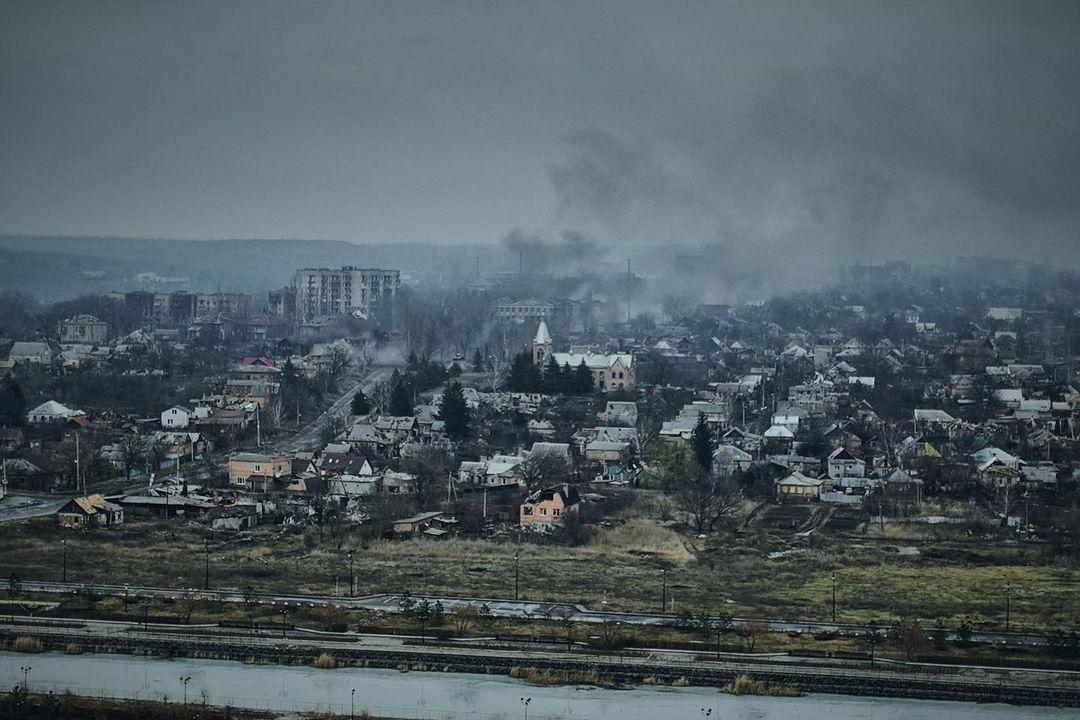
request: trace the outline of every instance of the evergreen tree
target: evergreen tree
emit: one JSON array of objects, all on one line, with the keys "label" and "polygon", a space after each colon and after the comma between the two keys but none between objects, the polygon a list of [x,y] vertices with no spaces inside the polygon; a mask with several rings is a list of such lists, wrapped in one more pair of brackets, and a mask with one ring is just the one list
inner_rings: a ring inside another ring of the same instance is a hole
[{"label": "evergreen tree", "polygon": [[510,370],[506,381],[507,387],[511,392],[526,392],[529,381],[529,374],[532,361],[527,353],[519,353],[514,356]]},{"label": "evergreen tree", "polygon": [[574,372],[574,388],[576,393],[581,394],[589,394],[593,392],[594,388],[594,380],[593,375],[585,363],[583,358]]},{"label": "evergreen tree", "polygon": [[409,370],[415,370],[419,364],[419,360],[415,350],[411,350],[407,360],[407,366]]},{"label": "evergreen tree", "polygon": [[455,378],[460,376],[463,372],[461,367],[455,360],[452,364],[448,371],[449,377]]},{"label": "evergreen tree", "polygon": [[281,383],[284,385],[293,385],[297,380],[298,374],[290,358],[288,358],[283,367],[281,377]]},{"label": "evergreen tree", "polygon": [[560,372],[561,376],[561,387],[560,392],[570,394],[577,394],[576,385],[577,380],[573,370],[567,361],[562,367]]},{"label": "evergreen tree", "polygon": [[14,380],[9,380],[0,393],[0,424],[7,426],[18,426],[23,424],[27,408],[27,404],[24,393],[20,385]]},{"label": "evergreen tree", "polygon": [[514,357],[506,383],[507,389],[513,392],[545,392],[544,380],[539,368],[533,363],[531,354],[527,352],[521,352]]},{"label": "evergreen tree", "polygon": [[711,469],[713,450],[713,441],[712,432],[706,421],[704,414],[699,414],[698,421],[694,428],[691,441],[695,459],[701,470],[708,473]]},{"label": "evergreen tree", "polygon": [[484,372],[484,365],[483,358],[481,354],[479,349],[476,349],[473,359],[472,363],[474,372]]},{"label": "evergreen tree", "polygon": [[470,431],[469,424],[469,411],[466,403],[461,384],[456,381],[451,381],[445,387],[439,411],[439,419],[444,420],[447,436],[453,440],[461,440],[468,437]]},{"label": "evergreen tree", "polygon": [[543,371],[542,386],[544,392],[554,394],[561,392],[562,388],[561,369],[553,355],[549,355]]},{"label": "evergreen tree", "polygon": [[362,389],[359,389],[353,397],[351,403],[351,413],[354,415],[368,415],[371,411],[371,407],[368,399]]},{"label": "evergreen tree", "polygon": [[392,381],[392,387],[389,405],[389,411],[392,416],[411,416],[413,413],[413,408],[410,390],[407,385],[395,371]]}]

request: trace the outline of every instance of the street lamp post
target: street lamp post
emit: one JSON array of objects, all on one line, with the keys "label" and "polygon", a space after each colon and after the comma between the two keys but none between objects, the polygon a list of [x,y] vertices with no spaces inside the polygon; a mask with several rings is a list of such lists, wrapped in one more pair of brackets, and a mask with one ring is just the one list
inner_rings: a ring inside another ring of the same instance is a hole
[{"label": "street lamp post", "polygon": [[354,556],[352,552],[349,552],[348,555],[350,572],[349,579],[349,597],[353,597],[355,592],[354,567]]},{"label": "street lamp post", "polygon": [[189,676],[181,676],[180,679],[183,685],[183,703],[186,708],[188,701],[188,683],[193,679]]},{"label": "street lamp post", "polygon": [[1011,619],[1011,582],[1007,581],[1006,584],[1006,631],[1010,631]]},{"label": "street lamp post", "polygon": [[514,563],[514,599],[519,600],[519,553],[515,550]]},{"label": "street lamp post", "polygon": [[282,639],[286,639],[286,631],[287,617],[289,613],[287,608],[282,608],[281,612],[282,616]]},{"label": "street lamp post", "polygon": [[836,584],[835,571],[831,575],[832,596],[831,599],[831,616],[834,623],[836,622]]},{"label": "street lamp post", "polygon": [[356,691],[354,687],[352,690],[351,688],[350,705],[350,720],[354,720],[355,712],[355,695]]},{"label": "street lamp post", "polygon": [[67,583],[67,574],[66,570],[67,562],[67,543],[65,538],[62,541],[63,554],[62,569],[62,582]]},{"label": "street lamp post", "polygon": [[31,671],[33,667],[27,666],[21,666],[20,669],[24,675],[23,686],[23,690],[24,694],[28,692],[28,678]]},{"label": "street lamp post", "polygon": [[529,698],[521,697],[520,701],[524,708],[524,720],[528,720],[528,707],[531,702],[532,698],[530,696]]},{"label": "street lamp post", "polygon": [[204,553],[205,557],[204,572],[204,590],[209,590],[209,561],[210,557],[209,546],[209,540],[204,538]]},{"label": "street lamp post", "polygon": [[667,613],[667,569],[663,568],[661,571],[662,577],[662,595],[661,614]]}]

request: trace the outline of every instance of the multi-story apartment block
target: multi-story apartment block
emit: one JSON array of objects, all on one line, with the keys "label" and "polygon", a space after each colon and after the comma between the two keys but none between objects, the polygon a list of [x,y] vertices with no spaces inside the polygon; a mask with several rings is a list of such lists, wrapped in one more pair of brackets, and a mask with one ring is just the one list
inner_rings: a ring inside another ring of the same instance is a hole
[{"label": "multi-story apartment block", "polygon": [[373,269],[363,269],[347,266],[340,269],[311,268],[297,270],[294,280],[296,317],[302,322],[312,320],[318,317],[358,313],[369,316],[380,304],[393,299],[400,288],[400,274],[399,270]]}]

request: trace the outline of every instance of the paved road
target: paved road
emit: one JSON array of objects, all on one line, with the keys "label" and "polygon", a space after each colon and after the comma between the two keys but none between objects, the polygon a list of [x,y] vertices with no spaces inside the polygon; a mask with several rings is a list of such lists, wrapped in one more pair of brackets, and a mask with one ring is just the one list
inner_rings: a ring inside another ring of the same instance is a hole
[{"label": "paved road", "polygon": [[[495,598],[465,598],[416,595],[414,601],[440,602],[448,613],[458,607],[486,605],[495,617],[534,619],[567,619],[576,623],[594,623],[611,622],[627,624],[660,626],[673,624],[678,618],[673,615],[590,610],[581,605],[565,603],[547,603]],[[175,599],[191,594],[210,601],[242,603],[246,600],[242,591],[70,583],[24,580],[21,587],[27,592],[54,593],[74,593],[87,590],[99,595],[124,597]],[[276,594],[256,594],[251,598],[259,604],[275,606],[331,606],[391,613],[401,612],[400,595],[382,594],[351,598],[339,595]],[[733,618],[730,623],[735,629],[753,622],[764,622],[771,630],[779,632],[824,633],[859,637],[872,630],[885,634],[889,628],[884,625],[870,626],[853,624],[775,619]],[[974,630],[969,638],[976,642],[1038,646],[1047,644],[1047,635],[1039,633]],[[949,631],[948,639],[955,639],[955,633]],[[936,630],[931,626],[925,626],[928,631]]]},{"label": "paved road", "polygon": [[0,523],[18,521],[36,517],[54,514],[69,498],[64,497],[58,498],[52,495],[37,495],[9,494],[4,500],[0,501]]},{"label": "paved road", "polygon": [[360,388],[369,395],[379,382],[390,376],[393,368],[379,367],[371,370],[366,376],[343,393],[330,407],[311,423],[289,439],[276,445],[279,450],[285,452],[293,452],[316,449],[321,443],[321,433],[329,418],[336,416],[344,416],[348,414],[352,399]]}]

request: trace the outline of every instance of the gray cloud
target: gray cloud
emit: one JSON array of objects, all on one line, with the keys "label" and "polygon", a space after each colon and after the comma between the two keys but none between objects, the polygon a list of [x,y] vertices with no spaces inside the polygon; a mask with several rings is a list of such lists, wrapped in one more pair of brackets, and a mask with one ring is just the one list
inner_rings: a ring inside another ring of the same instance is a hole
[{"label": "gray cloud", "polygon": [[324,237],[363,241],[497,242],[513,228],[529,227],[547,243],[567,242],[566,250],[617,260],[623,248],[680,247],[706,257],[717,276],[750,283],[747,272],[781,259],[809,274],[836,260],[929,259],[976,252],[1076,261],[1080,208],[1080,7],[1071,2],[943,0],[904,2],[792,2],[282,3],[12,2],[0,8],[0,114],[0,231],[200,237]]}]

